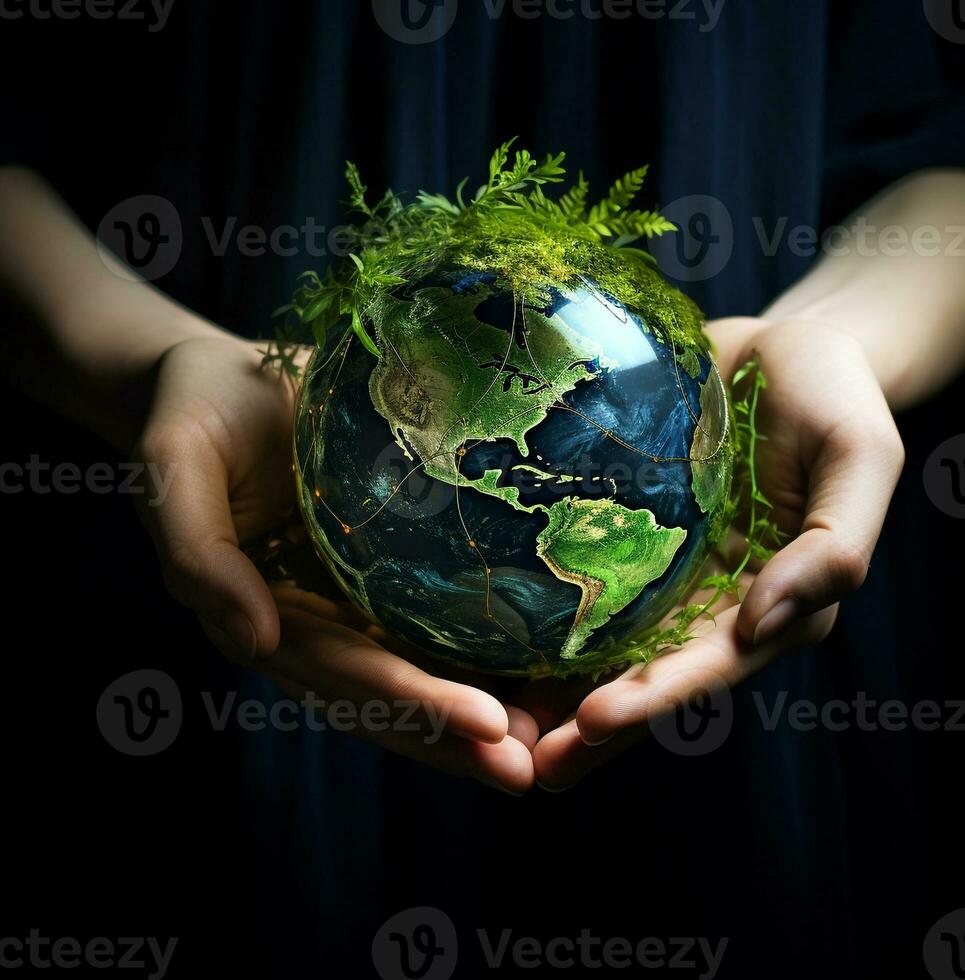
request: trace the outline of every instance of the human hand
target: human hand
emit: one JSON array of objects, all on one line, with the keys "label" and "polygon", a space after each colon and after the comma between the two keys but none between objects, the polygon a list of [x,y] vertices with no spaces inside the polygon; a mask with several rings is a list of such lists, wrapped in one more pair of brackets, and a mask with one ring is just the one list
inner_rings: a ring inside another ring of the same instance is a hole
[{"label": "human hand", "polygon": [[648,735],[648,722],[667,713],[699,691],[734,685],[785,651],[823,639],[833,624],[838,600],[862,584],[903,462],[903,449],[887,404],[859,343],[821,323],[791,320],[775,323],[743,318],[717,321],[708,326],[724,378],[755,355],[769,384],[761,399],[756,429],[766,437],[757,456],[761,491],[774,504],[773,519],[793,539],[757,572],[744,576],[741,602],[715,615],[686,646],[647,665],[634,667],[586,693],[586,685],[564,685],[542,690],[537,681],[518,699],[546,732],[533,750],[537,781],[548,788],[563,789]]},{"label": "human hand", "polygon": [[514,794],[533,785],[532,751],[537,735],[535,723],[521,710],[506,706],[472,680],[438,677],[439,669],[413,651],[389,651],[392,640],[362,620],[348,605],[289,586],[269,586],[242,547],[283,523],[296,507],[291,454],[294,389],[289,380],[264,367],[257,346],[227,335],[204,335],[171,346],[158,363],[153,404],[135,452],[170,484],[154,507],[142,502],[141,513],[154,540],[170,593],[199,615],[207,635],[224,654],[263,673],[300,702],[310,693],[317,703],[350,702],[364,720],[366,705],[385,706],[390,713],[407,715],[406,704],[419,706],[412,720],[356,726],[355,731],[388,749],[452,773],[471,776]]}]

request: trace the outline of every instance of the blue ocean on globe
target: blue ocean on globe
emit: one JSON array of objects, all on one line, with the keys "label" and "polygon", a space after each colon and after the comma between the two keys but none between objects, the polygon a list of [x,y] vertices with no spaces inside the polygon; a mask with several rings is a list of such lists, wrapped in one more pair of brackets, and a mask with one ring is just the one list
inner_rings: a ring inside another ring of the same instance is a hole
[{"label": "blue ocean on globe", "polygon": [[708,533],[726,496],[730,475],[724,447],[729,425],[726,393],[710,357],[699,352],[688,363],[634,313],[586,279],[575,288],[547,289],[547,303],[523,304],[490,273],[449,268],[396,291],[370,319],[381,356],[376,359],[350,332],[315,353],[304,377],[296,420],[295,461],[302,510],[319,554],[347,595],[375,622],[437,656],[475,669],[520,674],[563,672],[653,627],[687,595],[708,553]]}]

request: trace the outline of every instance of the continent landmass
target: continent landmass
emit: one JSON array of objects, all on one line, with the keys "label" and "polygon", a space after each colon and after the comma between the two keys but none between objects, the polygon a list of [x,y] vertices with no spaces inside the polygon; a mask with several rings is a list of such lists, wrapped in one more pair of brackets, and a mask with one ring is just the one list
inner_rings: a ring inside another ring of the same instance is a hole
[{"label": "continent landmass", "polygon": [[[613,366],[593,342],[570,329],[563,321],[521,308],[516,314],[524,318],[525,330],[508,332],[479,321],[474,311],[489,294],[487,287],[455,297],[446,290],[430,287],[417,292],[412,300],[392,300],[374,322],[385,352],[370,377],[369,390],[376,409],[388,422],[395,439],[406,454],[421,460],[426,474],[458,488],[470,488],[501,500],[522,512],[545,511],[549,523],[537,538],[537,553],[556,578],[578,586],[583,594],[560,656],[575,659],[593,631],[629,604],[666,571],[688,533],[682,528],[662,528],[650,510],[631,510],[610,499],[565,498],[550,505],[522,503],[518,486],[499,486],[502,470],[490,469],[472,480],[459,471],[467,441],[514,440],[524,458],[530,455],[525,436],[567,392]],[[576,478],[527,465],[515,467],[563,483]]]},{"label": "continent landmass", "polygon": [[609,499],[566,498],[549,507],[549,525],[537,536],[537,553],[558,577],[580,586],[583,596],[572,627],[561,652],[562,658],[576,657],[591,633],[632,602],[646,586],[664,574],[688,534],[685,529],[661,527],[650,510],[630,510]]}]

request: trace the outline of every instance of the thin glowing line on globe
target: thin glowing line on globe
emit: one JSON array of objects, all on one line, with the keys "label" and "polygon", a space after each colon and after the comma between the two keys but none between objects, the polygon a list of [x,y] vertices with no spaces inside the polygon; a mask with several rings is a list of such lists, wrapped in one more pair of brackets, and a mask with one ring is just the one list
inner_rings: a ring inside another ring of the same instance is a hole
[{"label": "thin glowing line on globe", "polygon": [[629,321],[629,316],[621,316],[619,310],[613,307],[591,281],[581,273],[577,273],[577,277],[584,285],[588,290],[593,298],[617,319],[621,324],[626,325]]},{"label": "thin glowing line on globe", "polygon": [[[602,432],[604,436],[627,450],[656,463],[681,462],[709,462],[718,455],[726,441],[730,419],[725,419],[724,431],[714,452],[704,457],[665,457],[655,455],[632,445],[594,419],[567,404],[538,364],[530,346],[526,345],[526,352],[538,376],[557,395],[557,402],[549,407],[571,412]],[[378,517],[401,491],[407,480],[437,458],[448,455],[450,451],[444,451],[440,450],[419,461],[392,489],[385,501],[363,521],[351,526],[333,510],[321,494],[320,488],[315,487],[315,495],[334,520],[339,523],[345,533],[360,529]],[[477,400],[467,417],[457,421],[466,427],[478,407],[494,388],[504,370],[514,343],[518,308],[522,305],[514,302],[512,327],[509,344],[499,369],[495,371],[488,388]],[[680,377],[674,340],[670,337],[674,359],[677,384],[682,399],[696,427],[707,434],[691,407]],[[354,335],[348,333],[338,370],[329,387],[329,396],[333,394],[346,359]],[[629,323],[629,318],[621,319],[611,305],[605,301],[585,278],[581,276],[581,280],[587,285],[592,295],[623,324]],[[410,378],[417,380],[405,363],[400,354],[388,337],[383,337]],[[464,452],[490,440],[494,431],[461,448]],[[457,452],[454,456],[456,475],[456,497],[458,506],[458,492],[462,480],[461,469],[456,458]],[[457,423],[453,421],[445,431],[439,443],[440,448]],[[313,412],[313,439],[311,451],[316,451],[317,441],[317,429]],[[503,425],[529,413],[524,411],[504,420]],[[334,358],[338,350],[337,346],[331,356],[317,370],[322,370]],[[462,520],[461,507],[459,507],[461,521],[469,542],[474,540]],[[719,372],[715,372],[719,384],[723,385]],[[522,314],[525,326],[525,307]],[[446,338],[452,344],[452,338]],[[464,338],[458,338],[465,344]]]},{"label": "thin glowing line on globe", "polygon": [[[722,449],[726,441],[727,433],[726,424],[721,440],[712,454],[703,458],[689,456],[683,457],[672,457],[658,456],[635,447],[595,420],[567,404],[562,394],[557,390],[555,381],[551,382],[536,361],[531,345],[527,345],[526,352],[533,367],[539,377],[553,392],[558,402],[550,407],[563,409],[571,412],[601,431],[605,438],[611,439],[624,448],[655,463],[676,462],[697,462],[704,463],[713,459]],[[695,425],[703,431],[688,402],[679,372],[675,346],[671,335],[672,351],[674,355],[675,376],[681,397]],[[601,296],[599,300],[624,326],[630,319],[620,319],[610,305]],[[596,292],[591,285],[591,294]],[[525,324],[525,309],[523,315]]]},{"label": "thin glowing line on globe", "polygon": [[397,349],[388,336],[384,336],[383,338],[395,355],[404,371],[413,381],[418,381],[408,368]]},{"label": "thin glowing line on globe", "polygon": [[[332,396],[344,366],[353,335],[347,334],[347,339],[339,341],[328,358],[313,372],[317,374],[324,370],[338,354],[339,347],[344,344],[341,360],[335,375],[328,387],[328,396]],[[318,416],[313,409],[309,413],[312,420],[312,442],[310,451],[313,455],[316,451],[318,437],[317,420],[325,408],[324,403],[318,406]],[[320,493],[316,487],[316,497],[321,498]],[[344,522],[340,522],[344,528]]]},{"label": "thin glowing line on globe", "polygon": [[[515,341],[517,306],[514,301],[513,308],[513,316],[511,328],[509,332],[509,344],[503,356],[502,362],[499,368],[494,374],[489,386],[480,396],[467,414],[461,419],[453,422],[443,433],[440,439],[437,451],[445,444],[446,438],[458,422],[462,424],[463,428],[467,428],[470,420],[482,402],[486,399],[497,383],[507,364]],[[468,354],[472,353],[464,339],[463,341]]]},{"label": "thin glowing line on globe", "polygon": [[[577,277],[589,291],[591,296],[622,324],[626,325],[630,319],[625,308],[615,308],[591,281],[581,273],[577,273]],[[684,403],[696,427],[706,435],[708,434],[690,405],[680,374],[676,345],[673,335],[669,335],[674,362],[676,381]],[[726,443],[729,432],[730,417],[725,415],[724,429],[720,440],[713,453],[703,458],[691,457],[684,459],[669,458],[665,461],[709,462],[714,459],[722,450]],[[716,375],[719,385],[723,388],[723,381],[716,366],[712,364],[712,372]],[[671,308],[669,312],[679,330],[680,325],[675,311]],[[654,462],[661,462],[660,458],[652,457]]]}]

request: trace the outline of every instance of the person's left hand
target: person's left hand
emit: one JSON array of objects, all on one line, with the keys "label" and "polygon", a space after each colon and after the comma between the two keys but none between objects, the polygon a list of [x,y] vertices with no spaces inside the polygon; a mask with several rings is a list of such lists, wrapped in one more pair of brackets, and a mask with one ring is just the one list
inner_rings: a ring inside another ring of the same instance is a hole
[{"label": "person's left hand", "polygon": [[756,426],[765,438],[757,457],[761,490],[774,505],[773,520],[793,538],[756,573],[746,574],[741,602],[716,613],[716,621],[705,621],[694,640],[644,666],[634,666],[607,683],[533,681],[514,701],[535,718],[543,734],[533,750],[536,778],[544,788],[562,791],[648,735],[650,721],[667,714],[699,692],[736,684],[780,654],[822,640],[833,626],[839,600],[862,584],[904,460],[902,444],[885,399],[859,343],[823,324],[807,321],[779,322],[737,318],[708,325],[723,378],[756,355],[769,385],[762,396]]}]

